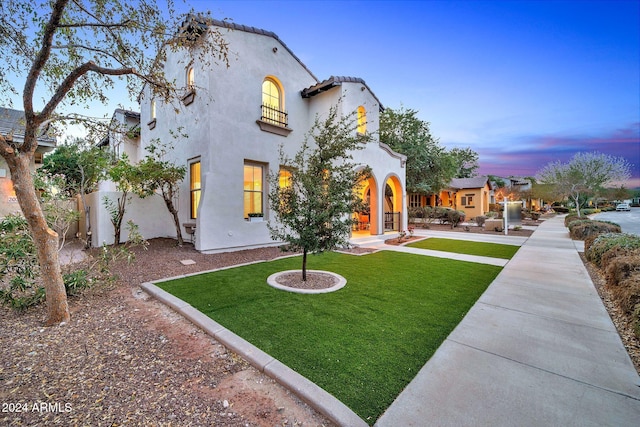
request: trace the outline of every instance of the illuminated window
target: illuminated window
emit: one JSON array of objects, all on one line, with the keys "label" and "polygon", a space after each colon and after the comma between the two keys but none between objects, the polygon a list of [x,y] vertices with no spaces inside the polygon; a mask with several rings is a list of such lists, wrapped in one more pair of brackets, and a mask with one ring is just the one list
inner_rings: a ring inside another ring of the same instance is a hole
[{"label": "illuminated window", "polygon": [[284,108],[284,92],[280,83],[274,77],[266,77],[262,84],[262,111],[261,120],[278,126],[285,127],[287,126],[287,114]]},{"label": "illuminated window", "polygon": [[263,81],[262,88],[262,104],[277,110],[281,110],[281,91],[279,86],[276,81],[271,78],[267,78]]},{"label": "illuminated window", "polygon": [[359,106],[357,110],[357,132],[360,134],[365,134],[366,132],[366,111],[364,107],[363,106]]},{"label": "illuminated window", "polygon": [[187,83],[187,88],[190,90],[194,89],[195,85],[194,67],[189,67],[187,71],[186,79]]},{"label": "illuminated window", "polygon": [[288,188],[292,186],[292,174],[290,170],[283,168],[281,168],[279,172],[279,187],[282,188]]},{"label": "illuminated window", "polygon": [[262,165],[251,163],[245,163],[244,168],[244,217],[245,219],[249,218],[249,214],[263,214],[263,183],[264,169]]},{"label": "illuminated window", "polygon": [[156,118],[156,101],[154,100],[151,101],[150,114],[151,120],[157,119]]},{"label": "illuminated window", "polygon": [[190,198],[191,218],[196,219],[201,196],[201,165],[200,161],[195,161],[197,162],[190,163]]}]

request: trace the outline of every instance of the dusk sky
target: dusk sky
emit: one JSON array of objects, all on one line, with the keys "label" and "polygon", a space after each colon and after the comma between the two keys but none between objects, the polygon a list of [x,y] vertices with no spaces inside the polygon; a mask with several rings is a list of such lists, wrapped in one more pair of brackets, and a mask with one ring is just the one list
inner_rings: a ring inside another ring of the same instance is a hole
[{"label": "dusk sky", "polygon": [[362,77],[386,107],[395,109],[403,106],[419,111],[420,118],[431,123],[432,134],[446,147],[470,147],[480,154],[480,174],[533,176],[543,165],[555,160],[568,161],[576,151],[594,151],[624,157],[632,164],[633,179],[625,184],[629,188],[640,187],[640,0],[572,1],[434,1],[196,1],[188,2],[198,11],[210,10],[213,17],[273,31],[321,81],[332,75]]}]

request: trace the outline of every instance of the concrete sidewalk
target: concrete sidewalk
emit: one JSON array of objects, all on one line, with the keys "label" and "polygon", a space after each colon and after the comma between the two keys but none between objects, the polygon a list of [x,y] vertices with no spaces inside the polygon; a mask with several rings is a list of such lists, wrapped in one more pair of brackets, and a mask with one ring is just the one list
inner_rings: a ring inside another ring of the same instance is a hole
[{"label": "concrete sidewalk", "polygon": [[379,427],[396,426],[454,425],[529,426],[551,425],[556,426],[636,426],[640,424],[640,379],[563,224],[563,217],[556,217],[545,221],[523,245],[461,322],[375,425]]}]

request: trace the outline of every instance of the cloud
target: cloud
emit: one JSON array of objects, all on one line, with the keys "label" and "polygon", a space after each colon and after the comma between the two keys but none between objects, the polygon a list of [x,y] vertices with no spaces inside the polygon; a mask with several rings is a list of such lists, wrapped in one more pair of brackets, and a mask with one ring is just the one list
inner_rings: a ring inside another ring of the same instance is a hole
[{"label": "cloud", "polygon": [[514,143],[493,147],[486,146],[478,150],[480,158],[480,168],[479,172],[484,174],[533,176],[547,164],[553,161],[567,162],[576,152],[598,152],[626,159],[631,166],[632,179],[626,185],[633,188],[640,183],[640,121],[602,135],[574,136],[570,135],[560,136],[538,135],[524,136],[514,139]]}]

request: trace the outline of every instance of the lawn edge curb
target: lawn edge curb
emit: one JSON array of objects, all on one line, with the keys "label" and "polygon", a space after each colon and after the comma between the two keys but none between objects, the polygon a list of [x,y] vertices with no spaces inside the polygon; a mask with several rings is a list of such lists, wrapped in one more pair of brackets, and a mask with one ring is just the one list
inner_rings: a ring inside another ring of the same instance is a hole
[{"label": "lawn edge curb", "polygon": [[187,303],[155,285],[154,282],[146,282],[139,285],[143,290],[158,301],[170,307],[224,345],[244,358],[253,366],[273,379],[296,395],[305,402],[338,425],[354,427],[365,427],[369,425],[343,403],[328,392],[284,364],[222,326]]}]

